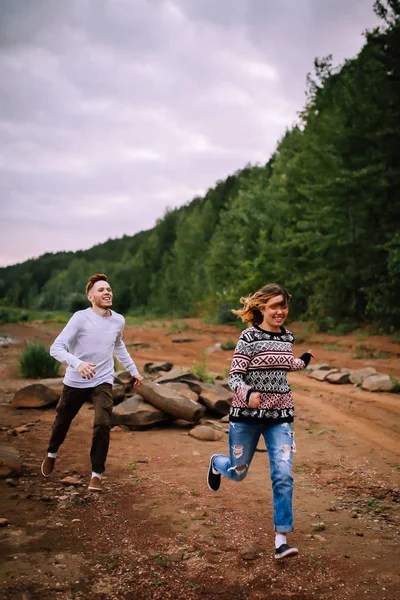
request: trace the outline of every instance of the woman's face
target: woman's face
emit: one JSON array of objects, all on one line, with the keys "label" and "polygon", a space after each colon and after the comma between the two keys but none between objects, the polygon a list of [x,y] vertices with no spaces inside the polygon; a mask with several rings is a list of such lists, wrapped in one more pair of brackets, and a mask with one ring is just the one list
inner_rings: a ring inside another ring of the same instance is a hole
[{"label": "woman's face", "polygon": [[263,320],[261,327],[270,331],[276,332],[280,332],[280,328],[284,323],[288,315],[289,310],[288,305],[283,295],[279,295],[269,299],[265,306],[260,311],[263,316]]}]

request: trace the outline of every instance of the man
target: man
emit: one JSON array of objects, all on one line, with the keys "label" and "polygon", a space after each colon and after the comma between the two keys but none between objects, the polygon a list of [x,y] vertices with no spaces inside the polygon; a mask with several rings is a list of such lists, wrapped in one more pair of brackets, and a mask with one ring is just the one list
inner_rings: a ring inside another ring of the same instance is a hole
[{"label": "man", "polygon": [[135,387],[139,387],[143,380],[123,341],[122,334],[125,322],[123,316],[111,310],[113,294],[106,275],[96,274],[89,278],[86,288],[87,297],[93,306],[75,313],[50,348],[50,354],[59,361],[68,365],[63,382],[64,386],[57,408],[57,415],[54,422],[47,455],[40,467],[43,477],[49,477],[53,471],[59,447],[63,443],[71,423],[85,401],[92,401],[95,411],[92,443],[90,455],[92,466],[92,474],[88,490],[101,491],[101,481],[109,446],[111,416],[113,404],[112,390],[114,370],[113,354],[120,361],[135,379]]}]

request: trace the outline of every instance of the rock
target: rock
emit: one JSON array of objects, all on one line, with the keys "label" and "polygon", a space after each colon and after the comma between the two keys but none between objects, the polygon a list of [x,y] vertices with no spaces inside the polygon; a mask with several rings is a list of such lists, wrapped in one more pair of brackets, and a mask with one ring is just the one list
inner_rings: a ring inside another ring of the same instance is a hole
[{"label": "rock", "polygon": [[241,551],[240,554],[240,558],[243,560],[254,560],[258,558],[260,554],[259,550],[255,547],[249,546]]},{"label": "rock", "polygon": [[208,353],[212,353],[220,351],[222,351],[222,348],[221,343],[216,343],[214,346],[207,348],[206,352]]},{"label": "rock", "polygon": [[392,392],[396,390],[396,383],[391,379],[389,375],[382,374],[376,373],[378,374],[371,375],[363,379],[361,388],[368,391]]},{"label": "rock", "polygon": [[326,379],[329,383],[336,384],[346,384],[350,382],[350,377],[348,372],[345,372],[341,370],[341,371],[334,373],[330,373],[326,378]]},{"label": "rock", "polygon": [[338,369],[331,369],[327,370],[324,369],[320,370],[315,370],[310,372],[309,377],[322,381],[326,380],[328,376],[334,374],[338,372]]},{"label": "rock", "polygon": [[5,527],[9,525],[9,523],[8,519],[4,518],[0,518],[0,527]]},{"label": "rock", "polygon": [[187,343],[193,342],[197,341],[193,338],[181,336],[177,336],[170,339],[174,343]]},{"label": "rock", "polygon": [[178,392],[166,386],[154,382],[152,383],[144,384],[138,389],[138,393],[146,400],[162,411],[176,418],[181,419],[195,423],[204,415],[205,409],[199,403],[187,398]]},{"label": "rock", "polygon": [[57,403],[60,397],[62,386],[54,388],[42,383],[37,383],[26,386],[16,392],[12,401],[12,405],[17,408],[41,408],[54,405]]},{"label": "rock", "polygon": [[166,374],[156,379],[153,383],[162,384],[175,381],[183,381],[187,383],[192,382],[200,382],[200,378],[196,375],[188,370],[177,367]]},{"label": "rock", "polygon": [[312,526],[314,531],[324,531],[326,528],[325,523],[321,521],[319,522],[313,523]]},{"label": "rock", "polygon": [[[184,382],[169,382],[163,385],[174,390],[178,392],[187,398],[193,401],[199,401],[199,394],[192,390],[189,384]],[[196,386],[197,388],[201,388],[197,383]]]},{"label": "rock", "polygon": [[212,427],[201,425],[192,429],[189,433],[190,436],[196,439],[203,441],[219,441],[223,435],[217,431]]},{"label": "rock", "polygon": [[122,384],[118,384],[114,383],[112,390],[113,401],[114,405],[118,405],[119,404],[123,401],[125,397],[126,385]]},{"label": "rock", "polygon": [[220,419],[220,422],[223,423],[229,423],[229,415],[226,415]]},{"label": "rock", "polygon": [[363,382],[365,378],[369,376],[377,373],[375,368],[371,367],[366,367],[361,369],[351,370],[350,375],[350,382],[359,385]]},{"label": "rock", "polygon": [[159,362],[153,363],[154,362],[149,362],[144,364],[144,371],[147,373],[152,374],[157,373],[161,371],[165,372],[169,372],[173,368],[173,364],[169,362]]},{"label": "rock", "polygon": [[204,404],[209,409],[219,414],[226,415],[228,414],[233,395],[233,392],[230,392],[220,385],[202,383],[201,385],[200,398],[200,402]]},{"label": "rock", "polygon": [[11,446],[7,445],[0,445],[0,477],[2,478],[17,475],[21,472],[21,462],[20,457],[18,451]]},{"label": "rock", "polygon": [[116,384],[127,385],[133,384],[134,378],[128,371],[124,370],[123,371],[119,371],[114,374],[114,380]]},{"label": "rock", "polygon": [[122,402],[118,406],[114,407],[111,418],[111,425],[125,425],[131,429],[135,429],[149,427],[156,424],[170,420],[170,417],[165,413],[151,404],[143,400],[143,398],[137,394],[136,395],[128,397]]},{"label": "rock", "polygon": [[71,476],[68,476],[64,478],[59,482],[65,485],[79,486],[82,485],[82,481],[81,481],[75,477]]},{"label": "rock", "polygon": [[26,426],[21,426],[14,428],[11,433],[16,436],[17,435],[29,432],[29,428]]},{"label": "rock", "polygon": [[305,371],[324,370],[330,370],[331,368],[329,364],[327,363],[322,363],[320,364],[309,364],[305,369]]}]

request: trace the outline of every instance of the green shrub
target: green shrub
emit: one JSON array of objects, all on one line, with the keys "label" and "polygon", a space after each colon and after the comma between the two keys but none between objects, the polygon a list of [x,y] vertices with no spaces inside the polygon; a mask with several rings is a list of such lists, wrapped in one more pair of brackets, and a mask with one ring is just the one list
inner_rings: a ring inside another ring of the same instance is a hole
[{"label": "green shrub", "polygon": [[230,339],[220,345],[223,350],[234,350],[236,346],[236,342],[235,341]]},{"label": "green shrub", "polygon": [[58,377],[60,364],[52,357],[51,357],[46,347],[39,343],[34,342],[27,344],[19,359],[21,373],[23,377],[30,378],[45,378]]}]

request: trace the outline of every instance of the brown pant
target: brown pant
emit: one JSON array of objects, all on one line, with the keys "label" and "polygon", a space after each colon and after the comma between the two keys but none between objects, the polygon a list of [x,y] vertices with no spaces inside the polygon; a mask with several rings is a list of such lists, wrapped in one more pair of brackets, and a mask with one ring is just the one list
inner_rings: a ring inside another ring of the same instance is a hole
[{"label": "brown pant", "polygon": [[103,473],[109,445],[110,435],[110,426],[113,403],[112,390],[112,385],[108,383],[104,383],[92,388],[74,388],[64,384],[63,391],[57,406],[57,415],[53,425],[48,451],[53,453],[57,452],[64,440],[68,431],[72,421],[86,400],[93,403],[95,412],[92,443],[90,455],[92,464],[92,470],[97,473]]}]

